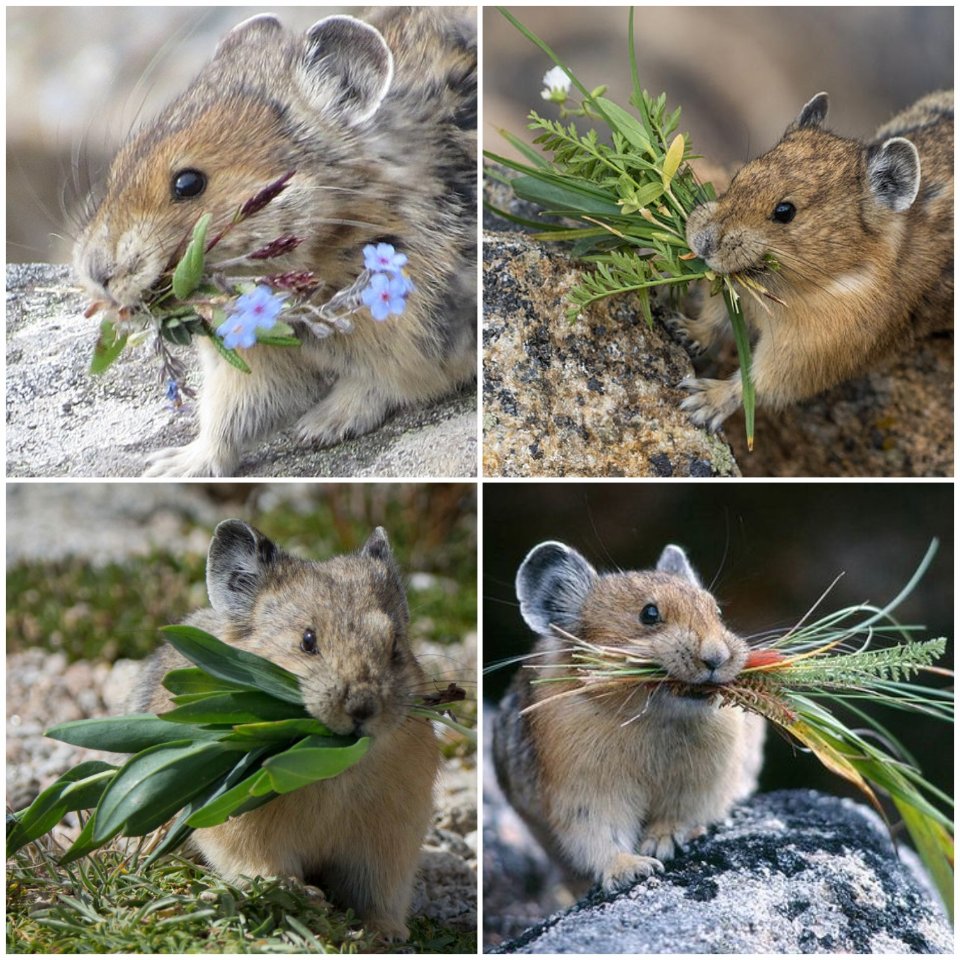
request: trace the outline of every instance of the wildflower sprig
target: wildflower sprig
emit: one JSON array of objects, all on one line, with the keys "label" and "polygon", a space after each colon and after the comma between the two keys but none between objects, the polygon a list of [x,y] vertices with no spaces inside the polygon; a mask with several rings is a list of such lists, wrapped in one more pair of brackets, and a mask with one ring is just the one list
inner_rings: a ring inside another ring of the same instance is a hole
[{"label": "wildflower sprig", "polygon": [[[633,8],[629,11],[628,36],[632,89],[629,111],[604,96],[605,87],[588,90],[550,47],[502,7],[500,13],[556,64],[544,77],[543,99],[559,107],[561,120],[552,120],[532,110],[528,117],[540,153],[506,130],[500,133],[526,160],[519,162],[486,150],[485,156],[510,172],[488,171],[488,176],[504,181],[517,197],[541,207],[543,220],[533,220],[491,207],[499,216],[535,230],[539,240],[571,242],[573,255],[593,265],[593,272],[568,294],[567,319],[574,322],[591,303],[612,296],[633,294],[647,323],[653,325],[650,290],[664,287],[676,301],[693,281],[709,281],[713,295],[722,293],[732,325],[740,361],[748,447],[753,449],[755,397],[750,374],[750,345],[739,297],[743,292],[762,301],[769,294],[755,278],[718,275],[690,250],[685,239],[686,220],[695,205],[717,198],[711,184],[698,182],[688,162],[694,157],[687,134],[678,133],[681,109],[666,110],[666,93],[654,97],[641,87],[635,53]],[[580,117],[602,128],[580,133],[570,117]],[[579,104],[571,98],[571,86],[583,97]]]},{"label": "wildflower sprig", "polygon": [[[167,824],[154,843],[149,861],[177,848],[195,829],[215,826],[269,802],[276,797],[338,775],[364,758],[371,739],[334,734],[306,711],[297,676],[265,659],[224,643],[195,627],[175,626],[164,628],[170,643],[195,666],[168,672],[162,683],[172,694],[173,708],[160,715],[142,714],[61,723],[47,731],[49,737],[78,746],[132,755],[121,767],[102,761],[82,762],[41,793],[30,806],[7,818],[7,855],[53,829],[68,812],[91,811],[79,836],[59,861],[67,864],[93,852],[118,836],[143,836]],[[414,700],[407,711],[411,716],[440,722],[468,735],[473,734],[449,715],[449,705],[465,698],[464,690],[451,683],[445,690]]]},{"label": "wildflower sprig", "polygon": [[[530,711],[559,698],[608,695],[646,688],[650,697],[689,693],[714,696],[719,703],[737,706],[764,717],[809,751],[827,768],[856,786],[884,817],[876,792],[881,791],[890,798],[948,907],[952,909],[953,863],[952,798],[925,779],[909,752],[868,709],[885,707],[953,723],[953,691],[917,682],[921,675],[952,678],[952,671],[934,666],[946,651],[946,638],[914,639],[924,628],[900,623],[892,615],[928,569],[938,545],[934,540],[912,577],[898,595],[883,607],[863,602],[799,624],[789,631],[760,637],[760,645],[752,648],[741,674],[725,684],[691,687],[672,678],[657,661],[631,646],[594,644],[554,626],[555,637],[565,646],[567,667],[537,662],[538,656],[519,658],[537,676],[532,683],[558,687],[558,691],[536,700]],[[849,711],[864,729],[849,727],[832,711],[839,708]]]},{"label": "wildflower sprig", "polygon": [[[287,188],[296,171],[289,171],[240,205],[230,220],[210,238],[211,214],[201,215],[167,272],[160,278],[138,309],[111,309],[102,321],[90,369],[96,374],[107,370],[127,346],[134,346],[153,334],[155,352],[160,360],[160,378],[172,408],[179,411],[195,393],[183,383],[185,368],[170,348],[189,344],[195,335],[206,337],[226,361],[243,372],[251,371],[241,352],[256,346],[299,347],[302,342],[293,325],[297,324],[318,338],[352,332],[354,315],[365,308],[377,323],[402,312],[415,286],[404,268],[408,258],[386,243],[364,247],[364,266],[356,280],[345,288],[328,294],[322,279],[310,271],[297,271],[240,279],[228,277],[227,270],[247,270],[292,253],[305,239],[291,234],[283,234],[242,255],[218,260],[212,254],[237,225],[262,212]],[[109,306],[100,302],[92,304],[85,315],[91,316]]]}]

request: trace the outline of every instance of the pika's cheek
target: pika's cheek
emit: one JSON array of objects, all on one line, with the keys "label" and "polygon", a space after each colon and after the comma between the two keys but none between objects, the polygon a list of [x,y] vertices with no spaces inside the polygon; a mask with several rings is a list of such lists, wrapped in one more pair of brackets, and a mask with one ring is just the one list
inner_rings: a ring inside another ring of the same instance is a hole
[{"label": "pika's cheek", "polygon": [[156,224],[145,222],[123,232],[113,244],[106,227],[97,228],[82,239],[74,262],[80,279],[95,296],[105,296],[117,306],[134,306],[159,277],[166,265],[167,256],[163,251],[163,243],[156,240],[158,229]]}]

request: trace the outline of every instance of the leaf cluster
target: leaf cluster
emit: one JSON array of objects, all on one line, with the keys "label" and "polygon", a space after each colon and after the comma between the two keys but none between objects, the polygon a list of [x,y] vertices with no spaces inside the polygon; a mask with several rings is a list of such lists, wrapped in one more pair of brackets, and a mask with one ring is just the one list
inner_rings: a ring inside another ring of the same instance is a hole
[{"label": "leaf cluster", "polygon": [[133,755],[121,767],[93,760],[72,769],[8,821],[7,844],[10,853],[48,832],[68,811],[93,810],[78,838],[60,860],[68,864],[119,836],[144,836],[175,817],[150,859],[177,848],[196,828],[213,826],[316,781],[335,776],[364,757],[370,739],[336,736],[306,712],[296,676],[269,661],[228,645],[195,627],[165,627],[169,642],[196,666],[168,672],[163,684],[173,695],[174,708],[158,717],[150,714],[69,722],[51,728],[46,735],[79,746]]}]

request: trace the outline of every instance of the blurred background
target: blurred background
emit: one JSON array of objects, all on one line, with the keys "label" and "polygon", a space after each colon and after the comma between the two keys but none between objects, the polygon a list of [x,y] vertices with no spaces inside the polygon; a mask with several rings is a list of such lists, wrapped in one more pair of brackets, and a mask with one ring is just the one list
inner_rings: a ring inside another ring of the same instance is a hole
[{"label": "blurred background", "polygon": [[[695,151],[714,163],[735,168],[775,144],[806,101],[822,89],[831,93],[828,127],[845,136],[869,137],[881,123],[925,93],[953,85],[953,7],[714,7],[636,7],[635,26],[638,68],[642,86],[655,96],[665,90],[669,109],[682,106],[680,130],[690,133]],[[510,7],[514,16],[547,43],[589,89],[608,83],[607,96],[626,107],[630,86],[627,33],[627,7]],[[484,8],[484,90],[483,137],[486,150],[516,156],[497,131],[502,128],[530,139],[524,120],[530,109],[555,118],[558,109],[540,98],[543,76],[553,63],[493,8]]]},{"label": "blurred background", "polygon": [[[922,581],[897,611],[899,622],[926,625],[922,638],[947,637],[949,653],[940,666],[952,667],[954,594],[953,535],[953,490],[951,484],[797,484],[784,482],[760,484],[619,483],[485,484],[483,503],[483,656],[485,665],[529,651],[534,637],[521,619],[514,590],[515,575],[527,552],[543,540],[556,539],[576,548],[599,570],[651,568],[667,542],[681,545],[722,606],[727,626],[746,637],[771,628],[787,628],[800,619],[839,573],[843,575],[819,609],[820,615],[866,600],[883,606],[906,584],[935,536],[941,547]],[[927,778],[953,796],[952,728],[911,715],[885,711],[876,713],[917,758]],[[796,751],[775,733],[768,736],[761,790],[814,787],[831,794],[858,795],[811,756]],[[484,701],[496,703],[512,676],[511,667],[484,675]],[[922,682],[942,686],[928,675]]]},{"label": "blurred background", "polygon": [[273,11],[289,29],[303,31],[327,14],[360,11],[357,7],[183,6],[159,7],[37,7],[22,6],[6,8],[7,262],[69,262],[76,228],[76,216],[91,187],[102,182],[114,152],[139,120],[148,120],[182,90],[213,53],[220,38],[239,22],[257,13]]}]

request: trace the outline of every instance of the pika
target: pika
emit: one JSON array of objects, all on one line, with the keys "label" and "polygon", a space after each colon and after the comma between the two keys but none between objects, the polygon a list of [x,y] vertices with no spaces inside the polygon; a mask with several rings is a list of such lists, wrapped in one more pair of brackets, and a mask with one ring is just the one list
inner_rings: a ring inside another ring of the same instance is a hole
[{"label": "pika", "polygon": [[[597,880],[610,892],[663,869],[663,862],[756,788],[765,730],[761,718],[695,695],[696,686],[728,683],[744,667],[748,645],[724,626],[715,598],[703,587],[681,547],[668,545],[653,570],[600,575],[578,551],[558,542],[544,542],[530,552],[519,569],[515,583],[522,617],[538,637],[532,661],[540,678],[555,678],[549,683],[530,683],[530,670],[520,669],[495,718],[493,749],[496,773],[506,796],[550,856],[565,870],[574,889]],[[678,696],[662,685],[648,691],[632,684],[620,692],[591,693],[578,679],[564,679],[574,662],[568,644],[554,627],[590,643],[627,648],[658,663],[671,677],[693,687],[692,696]]]},{"label": "pika", "polygon": [[103,197],[79,235],[74,252],[75,273],[93,297],[116,308],[134,309],[177,257],[200,215],[211,213],[210,236],[226,225],[244,202],[292,170],[286,190],[263,210],[232,229],[216,249],[225,259],[245,255],[284,235],[303,240],[295,250],[271,261],[270,273],[310,271],[325,284],[318,295],[323,300],[354,282],[362,271],[364,245],[387,242],[404,254],[415,289],[402,315],[380,324],[361,309],[352,332],[320,339],[298,324],[301,348],[254,347],[244,352],[249,375],[227,364],[205,337],[198,337],[203,380],[198,403],[199,435],[190,445],[153,453],[145,475],[220,476],[232,474],[244,449],[281,428],[293,427],[306,444],[327,445],[377,428],[392,411],[434,400],[470,382],[476,374],[476,40],[473,10],[423,7],[376,9],[364,21],[348,16],[327,16],[301,37],[285,31],[273,15],[254,16],[231,30],[185,92],[122,145],[110,168]]},{"label": "pika", "polygon": [[[387,939],[407,940],[406,920],[422,843],[432,815],[432,793],[440,754],[431,726],[407,715],[415,695],[423,691],[427,680],[410,647],[407,634],[409,617],[405,594],[385,531],[378,527],[358,553],[317,562],[298,559],[282,551],[256,529],[239,520],[226,520],[217,527],[209,547],[206,577],[210,606],[185,621],[229,643],[264,657],[298,675],[307,711],[337,734],[372,737],[365,758],[336,777],[304,787],[216,827],[196,830],[190,841],[206,863],[230,881],[242,876],[289,877],[321,886],[334,902],[351,909]],[[148,663],[132,704],[138,711],[159,712],[172,708],[171,696],[160,684],[167,671],[189,665],[171,646],[164,646]]]},{"label": "pika", "polygon": [[[829,103],[826,92],[811,98],[774,148],[742,167],[721,199],[694,208],[686,224],[687,243],[709,268],[721,274],[742,273],[759,281],[776,299],[740,298],[753,339],[752,374],[758,405],[778,409],[818,393],[853,376],[897,350],[908,350],[913,338],[953,326],[953,92],[931,93],[880,128],[869,143],[841,137],[823,129]],[[694,422],[715,430],[743,403],[740,372],[725,380],[687,378],[680,385],[691,393],[681,404]],[[709,297],[697,318],[674,317],[668,324],[696,354],[707,350],[730,325],[721,297]]]}]

